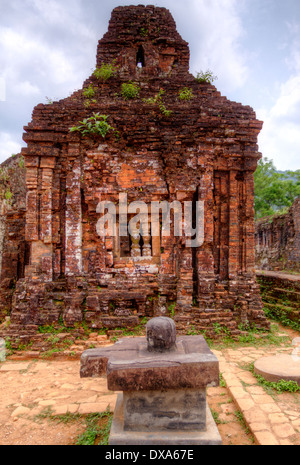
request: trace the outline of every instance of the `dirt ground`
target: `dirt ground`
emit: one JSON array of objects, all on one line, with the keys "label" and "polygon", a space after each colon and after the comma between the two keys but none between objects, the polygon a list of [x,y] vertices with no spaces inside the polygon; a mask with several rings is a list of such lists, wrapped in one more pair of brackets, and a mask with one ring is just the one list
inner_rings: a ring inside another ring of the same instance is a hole
[{"label": "dirt ground", "polygon": [[[86,430],[86,416],[91,413],[105,411],[108,405],[113,410],[117,394],[107,390],[105,377],[101,378],[79,378],[80,360],[66,361],[31,359],[19,361],[8,359],[0,364],[0,382],[1,388],[0,411],[0,445],[75,445],[79,435]],[[255,445],[254,440],[243,420],[242,412],[238,411],[236,405],[227,388],[222,385],[218,387],[211,387],[207,389],[208,402],[219,430],[224,445]],[[300,404],[300,393],[294,394],[285,393],[276,396],[276,402],[287,412],[299,412]],[[295,337],[295,332],[290,334]]]},{"label": "dirt ground", "polygon": [[[0,445],[71,445],[76,443],[78,436],[84,432],[86,428],[85,418],[87,413],[96,409],[99,402],[99,411],[104,411],[109,402],[113,410],[115,393],[109,393],[105,388],[105,379],[95,380],[79,379],[79,361],[64,362],[60,361],[14,362],[6,361],[9,371],[0,371],[1,390],[0,411]],[[208,401],[219,429],[224,445],[249,445],[254,444],[251,435],[246,432],[237,414],[233,401],[225,387],[208,388]],[[66,415],[66,405],[68,405],[68,413],[76,412],[77,416]],[[60,421],[55,418],[54,414],[60,415]]]}]

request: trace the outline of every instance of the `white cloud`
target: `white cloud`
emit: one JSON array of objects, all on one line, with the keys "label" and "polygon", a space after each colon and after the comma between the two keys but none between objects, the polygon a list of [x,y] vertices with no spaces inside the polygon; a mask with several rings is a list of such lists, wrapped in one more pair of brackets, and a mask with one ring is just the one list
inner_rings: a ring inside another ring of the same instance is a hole
[{"label": "white cloud", "polygon": [[300,132],[299,128],[300,114],[300,74],[297,76],[293,76],[285,83],[281,85],[278,97],[273,106],[269,109],[262,108],[257,111],[258,118],[264,121],[263,129],[259,137],[259,145],[263,155],[273,160],[276,167],[281,170],[290,169],[295,170],[300,168]]},{"label": "white cloud", "polygon": [[[51,43],[47,44],[42,42],[38,42],[31,38],[18,32],[7,28],[0,31],[0,43],[1,47],[5,52],[1,61],[4,71],[6,79],[14,81],[17,88],[22,82],[22,73],[23,69],[31,68],[32,77],[38,82],[43,78],[47,77],[47,81],[60,84],[71,80],[75,70],[71,65],[71,61],[67,55],[67,48],[65,51],[52,48]],[[39,88],[35,85],[31,84],[31,90]],[[23,81],[23,88],[26,82],[30,81]]]},{"label": "white cloud", "polygon": [[293,71],[300,71],[300,23],[296,21],[291,22],[286,22],[287,27],[289,32],[289,37],[286,46],[290,48],[290,55],[287,57],[286,62],[287,66]]},{"label": "white cloud", "polygon": [[285,61],[292,73],[288,79],[278,87],[278,94],[276,99],[273,104],[269,109],[263,108],[257,111],[258,117],[264,121],[263,129],[259,137],[259,145],[263,155],[273,160],[276,167],[281,170],[291,169],[295,170],[300,168],[300,131],[299,127],[300,117],[300,40],[298,40],[300,25],[294,22],[287,24],[290,34],[290,39],[289,46],[285,45],[287,49],[287,56]]},{"label": "white cloud", "polygon": [[[181,2],[180,7],[174,5],[174,13],[179,7],[177,23],[182,24],[182,29],[185,28],[187,37],[182,37],[190,42],[191,58],[190,68],[193,74],[200,70],[205,71],[210,68],[218,77],[219,83],[226,93],[243,85],[248,77],[247,55],[240,49],[240,41],[245,33],[239,12],[242,3],[235,0],[191,0],[186,2]],[[194,11],[187,19],[186,11]]]},{"label": "white cloud", "polygon": [[17,87],[17,90],[19,94],[25,96],[38,95],[40,94],[40,90],[37,86],[32,84],[28,81],[24,81],[20,83],[19,83]]},{"label": "white cloud", "polygon": [[[0,132],[0,162],[4,161],[5,159],[13,154],[15,154],[19,153],[21,149],[21,145],[13,140],[11,134],[4,132]],[[3,154],[5,154],[5,158],[3,158]]]},{"label": "white cloud", "polygon": [[263,156],[272,159],[277,169],[284,170],[295,170],[299,169],[300,149],[300,135],[299,126],[296,124],[288,122],[284,122],[283,124],[278,124],[277,121],[269,117],[270,116],[263,117],[263,114],[258,114],[259,118],[264,120],[264,124],[263,129],[259,137],[259,148]]},{"label": "white cloud", "polygon": [[293,76],[289,78],[287,82],[281,85],[280,92],[279,96],[276,102],[270,111],[270,118],[280,118],[284,117],[290,119],[298,118],[298,123],[300,120],[300,72],[299,75]]}]

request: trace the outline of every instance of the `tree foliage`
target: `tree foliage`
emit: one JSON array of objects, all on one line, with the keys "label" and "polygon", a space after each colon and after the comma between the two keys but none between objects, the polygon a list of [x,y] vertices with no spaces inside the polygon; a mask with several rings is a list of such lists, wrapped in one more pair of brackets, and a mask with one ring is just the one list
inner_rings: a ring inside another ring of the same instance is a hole
[{"label": "tree foliage", "polygon": [[283,172],[277,171],[272,161],[267,158],[262,158],[258,163],[257,168],[254,174],[255,190],[254,205],[256,218],[272,215],[283,212],[292,205],[296,197],[300,196],[300,170]]}]

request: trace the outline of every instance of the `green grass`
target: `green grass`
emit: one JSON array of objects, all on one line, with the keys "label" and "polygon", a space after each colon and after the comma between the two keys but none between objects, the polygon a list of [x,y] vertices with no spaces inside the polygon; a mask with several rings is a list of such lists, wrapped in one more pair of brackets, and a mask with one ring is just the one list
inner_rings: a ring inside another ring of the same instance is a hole
[{"label": "green grass", "polygon": [[84,415],[76,413],[68,413],[61,415],[54,415],[51,407],[47,407],[40,413],[34,417],[35,421],[47,420],[52,422],[68,424],[76,422],[81,425],[84,424],[85,428],[84,432],[78,435],[75,442],[75,445],[108,445],[109,436],[113,414],[109,407],[103,412]]},{"label": "green grass", "polygon": [[108,445],[109,436],[113,415],[109,408],[104,412],[91,414],[86,417],[86,430],[81,434],[78,437],[75,444],[78,445],[93,445],[97,442],[98,445]]},{"label": "green grass", "polygon": [[269,308],[264,307],[264,311],[267,318],[280,322],[283,326],[290,327],[290,328],[300,332],[300,324],[296,321],[290,319],[287,311],[286,311],[281,308],[276,309],[276,308],[271,309]]},{"label": "green grass", "polygon": [[250,434],[250,431],[246,424],[245,420],[242,413],[238,410],[234,412],[234,414],[240,424],[244,430],[246,434]]},{"label": "green grass", "polygon": [[220,424],[225,424],[228,422],[220,420],[219,415],[219,413],[213,409],[211,407],[211,413],[214,420],[217,425]]},{"label": "green grass", "polygon": [[247,328],[247,334],[241,334],[235,340],[231,337],[229,332],[224,329],[218,324],[214,324],[214,329],[217,334],[222,336],[220,340],[214,341],[216,340],[207,341],[210,347],[215,349],[232,348],[244,346],[259,347],[271,345],[275,345],[280,346],[280,345],[290,343],[290,337],[287,335],[279,335],[278,333],[279,329],[277,324],[273,323],[271,325],[270,331],[266,332],[261,331],[254,327]]}]

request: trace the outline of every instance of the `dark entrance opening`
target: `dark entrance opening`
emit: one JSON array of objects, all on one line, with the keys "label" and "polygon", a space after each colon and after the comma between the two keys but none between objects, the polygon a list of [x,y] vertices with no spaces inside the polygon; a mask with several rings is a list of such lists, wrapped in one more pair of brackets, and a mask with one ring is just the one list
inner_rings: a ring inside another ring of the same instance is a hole
[{"label": "dark entrance opening", "polygon": [[142,46],[143,45],[140,45],[137,53],[136,60],[136,66],[140,68],[144,67],[145,65],[144,50]]}]

